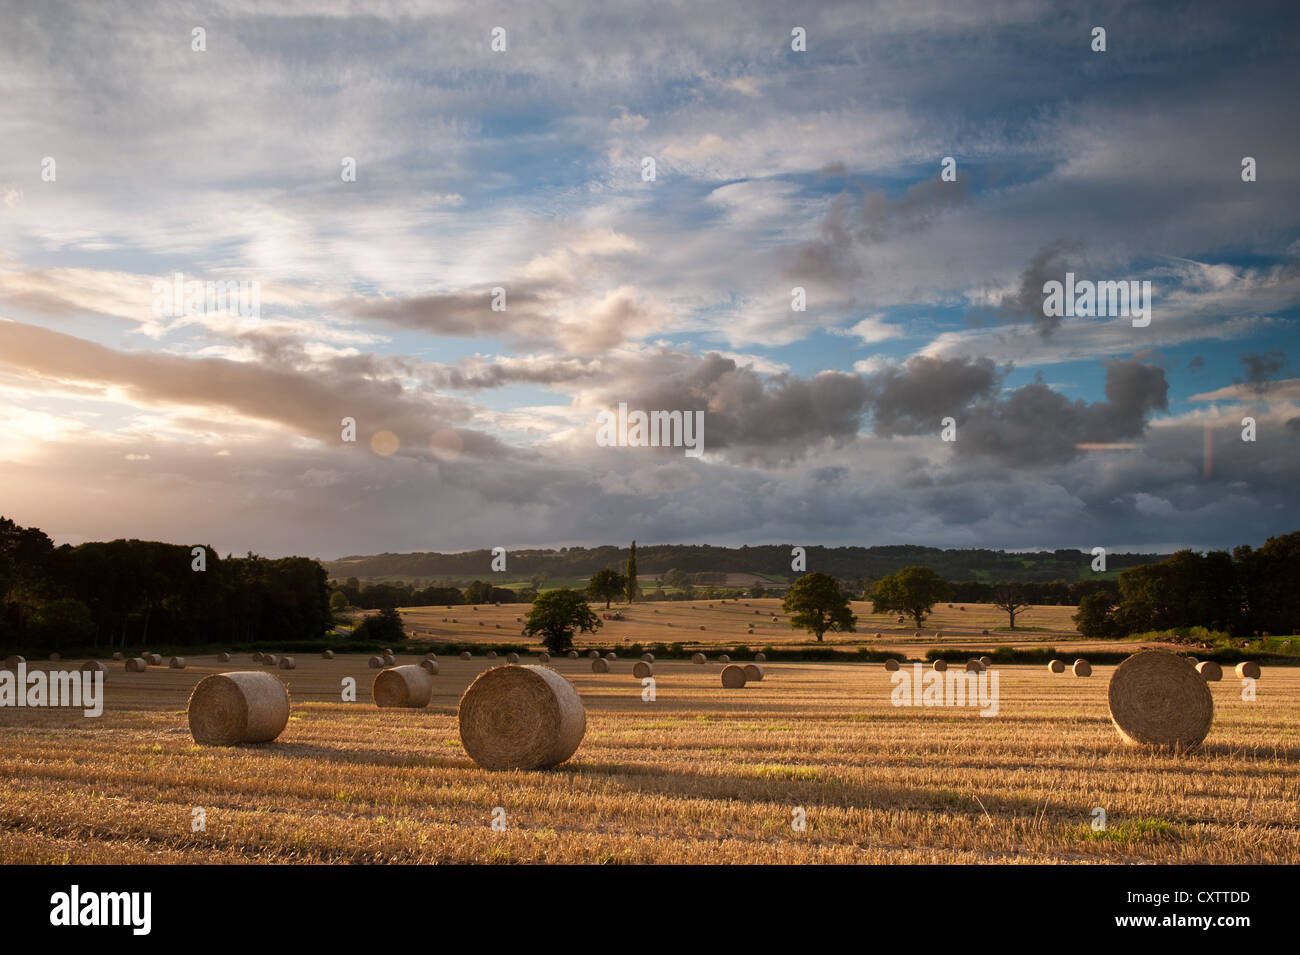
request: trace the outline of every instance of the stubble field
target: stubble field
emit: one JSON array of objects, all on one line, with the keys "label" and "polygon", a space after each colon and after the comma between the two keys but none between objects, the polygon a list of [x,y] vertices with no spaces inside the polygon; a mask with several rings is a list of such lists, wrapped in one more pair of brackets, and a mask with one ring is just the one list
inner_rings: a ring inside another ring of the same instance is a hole
[{"label": "stubble field", "polygon": [[[1295,717],[1300,670],[1266,669],[1251,703],[1231,675],[1211,686],[1217,715],[1205,747],[1188,755],[1161,755],[1122,746],[1107,716],[1106,687],[1112,668],[1099,666],[1088,680],[1023,666],[999,667],[999,713],[987,719],[971,708],[892,706],[890,677],[880,664],[768,664],[766,679],[739,690],[721,689],[718,664],[656,663],[656,700],[648,702],[627,658],[597,676],[586,659],[553,662],[578,689],[587,711],[586,737],[571,762],[546,772],[481,771],[464,755],[457,736],[456,703],[477,673],[502,661],[442,659],[431,706],[414,712],[374,708],[365,656],[298,659],[298,670],[276,671],[294,698],[289,726],[274,744],[223,749],[196,746],[184,713],[189,691],[205,674],[258,667],[243,654],[230,664],[197,657],[187,669],[130,674],[111,663],[104,716],[94,720],[66,711],[0,709],[0,863],[481,862],[689,863],[1144,862],[1300,862],[1300,735]],[[356,678],[357,702],[340,702],[341,681]],[[1092,829],[1096,806],[1106,812],[1106,829]],[[195,831],[195,808],[204,810],[206,827]]]}]

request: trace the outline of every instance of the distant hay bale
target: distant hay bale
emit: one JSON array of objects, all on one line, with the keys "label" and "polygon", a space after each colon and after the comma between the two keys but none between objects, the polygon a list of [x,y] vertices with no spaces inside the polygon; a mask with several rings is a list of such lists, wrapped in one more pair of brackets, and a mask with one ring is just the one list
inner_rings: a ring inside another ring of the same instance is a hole
[{"label": "distant hay bale", "polygon": [[706,660],[705,654],[697,652],[692,655],[692,663],[699,665],[705,664]]},{"label": "distant hay bale", "polygon": [[746,680],[746,675],[744,667],[735,664],[731,664],[724,667],[721,673],[721,680],[723,688],[741,688],[745,686]]},{"label": "distant hay bale", "polygon": [[466,661],[472,659],[472,654],[468,651],[463,651],[459,654],[459,658]]},{"label": "distant hay bale", "polygon": [[719,657],[719,662],[726,664],[730,664],[730,658],[728,654],[721,654]]},{"label": "distant hay bale", "polygon": [[434,652],[430,651],[425,654],[424,657],[425,660],[437,660],[437,656]]},{"label": "distant hay bale", "polygon": [[699,625],[699,629],[702,631],[706,630],[706,626],[704,625]]},{"label": "distant hay bale", "polygon": [[296,669],[296,661],[294,657],[286,655],[281,658],[279,665],[279,668],[289,670]]},{"label": "distant hay bale", "polygon": [[491,650],[486,653],[486,657],[490,659],[496,659],[497,655],[496,651]]},{"label": "distant hay bale", "polygon": [[1261,675],[1261,669],[1258,663],[1253,661],[1244,661],[1237,664],[1234,671],[1236,675],[1239,679],[1259,679]]},{"label": "distant hay bale", "polygon": [[506,659],[509,664],[518,664],[519,660],[519,656],[516,652],[511,652],[507,654]]},{"label": "distant hay bale", "polygon": [[94,660],[90,660],[82,664],[80,668],[82,671],[95,672],[106,672],[108,668],[102,661]]},{"label": "distant hay bale", "polygon": [[758,682],[762,680],[765,672],[761,666],[754,664],[746,664],[743,668],[745,676],[747,682]]},{"label": "distant hay bale", "polygon": [[882,633],[878,632],[877,631],[874,635],[875,640],[876,639],[882,639]]},{"label": "distant hay bale", "polygon": [[579,655],[576,650],[569,650],[566,656],[570,659],[577,659]]},{"label": "distant hay bale", "polygon": [[549,663],[551,658],[548,652],[543,651],[540,652],[538,657],[541,664],[545,664]]},{"label": "distant hay bale", "polygon": [[988,635],[989,633],[990,632],[986,629],[982,630],[982,632],[983,635]]},{"label": "distant hay bale", "polygon": [[17,655],[11,655],[5,659],[5,669],[16,671],[19,664],[26,662],[24,657]]},{"label": "distant hay bale", "polygon": [[181,657],[172,657],[169,661],[169,668],[176,669],[184,669],[186,666],[185,658]]},{"label": "distant hay bale", "polygon": [[233,745],[243,743],[263,743],[275,740],[287,725],[290,711],[289,695],[283,684],[274,675],[261,671],[242,671],[207,676],[198,683],[191,695],[188,706],[189,727],[195,742],[204,745]]},{"label": "distant hay bale", "polygon": [[147,669],[147,661],[142,657],[129,658],[125,662],[125,670],[128,672],[145,672]]},{"label": "distant hay bale", "polygon": [[323,651],[321,657],[327,660],[334,658],[334,651],[327,649]]},{"label": "distant hay bale", "polygon": [[124,656],[121,651],[117,651],[112,654],[112,660],[116,662],[120,662],[124,660]]},{"label": "distant hay bale", "polygon": [[382,669],[385,665],[382,657],[378,656],[370,656],[368,663],[369,668],[376,669]]},{"label": "distant hay bale", "polygon": [[920,631],[915,631],[914,633],[914,637],[918,638],[922,635]]},{"label": "distant hay bale", "polygon": [[983,668],[987,669],[987,668],[991,667],[993,661],[991,657],[985,655],[978,658]]},{"label": "distant hay bale", "polygon": [[1206,738],[1213,720],[1213,698],[1204,678],[1197,674],[1178,655],[1162,650],[1144,650],[1132,655],[1116,667],[1108,685],[1108,703],[1112,721],[1120,735],[1127,743],[1165,748],[1198,746]]},{"label": "distant hay bale", "polygon": [[390,667],[396,665],[395,657],[390,653],[385,653],[382,658],[385,666]]},{"label": "distant hay bale", "polygon": [[653,665],[643,660],[639,660],[634,664],[633,671],[633,676],[639,679],[652,676],[653,672]]},{"label": "distant hay bale", "polygon": [[617,655],[615,652],[611,651],[605,654],[605,659],[611,662],[617,661]]},{"label": "distant hay bale", "polygon": [[965,670],[968,672],[973,672],[978,673],[983,671],[983,665],[978,658],[970,658],[965,665]]},{"label": "distant hay bale", "polygon": [[642,654],[641,659],[642,661],[653,664],[655,660],[653,653],[647,652]]},{"label": "distant hay bale", "polygon": [[[260,663],[262,662],[264,654],[260,651],[256,651],[252,656],[253,662]],[[148,656],[146,653],[146,657]]]},{"label": "distant hay bale", "polygon": [[49,660],[52,662],[57,662],[61,661],[61,654],[57,652],[52,652],[49,656]]},{"label": "distant hay bale", "polygon": [[767,658],[763,652],[759,652],[755,654],[755,661],[759,663],[765,663]]},{"label": "distant hay bale", "polygon": [[263,660],[263,664],[267,666],[277,666],[279,662],[279,655],[269,653],[264,655]]},{"label": "distant hay bale", "polygon": [[891,672],[899,670],[899,664],[897,660],[893,658],[890,658],[886,660],[884,665],[886,670]]},{"label": "distant hay bale", "polygon": [[1053,659],[1047,665],[1049,672],[1056,674],[1063,673],[1065,668],[1064,663],[1058,659]]},{"label": "distant hay bale", "polygon": [[1093,674],[1090,662],[1083,658],[1077,658],[1072,667],[1072,672],[1075,677],[1089,677]]},{"label": "distant hay bale", "polygon": [[587,656],[592,659],[596,659],[600,656],[599,651],[593,649],[593,650],[588,651]]},{"label": "distant hay bale", "polygon": [[432,676],[439,674],[439,665],[437,661],[432,659],[425,659],[418,665]]},{"label": "distant hay bale", "polygon": [[1219,664],[1213,661],[1204,661],[1197,664],[1195,668],[1207,682],[1217,682],[1222,680],[1222,670]]},{"label": "distant hay bale", "polygon": [[223,652],[218,655],[218,662],[227,663],[231,661],[231,654],[228,652]]},{"label": "distant hay bale", "polygon": [[941,659],[935,659],[932,664],[932,670],[938,672],[944,672],[947,668],[947,664],[945,660]]},{"label": "distant hay bale", "polygon": [[161,655],[157,653],[146,653],[145,657],[149,664],[155,666],[161,666],[163,662]]},{"label": "distant hay bale", "polygon": [[592,669],[593,673],[606,673],[610,672],[609,662],[601,657],[597,657],[592,660]]},{"label": "distant hay bale", "polygon": [[403,665],[384,669],[376,676],[372,686],[372,697],[377,707],[384,708],[423,708],[429,704],[433,689],[432,674],[421,666]]},{"label": "distant hay bale", "polygon": [[576,752],[583,738],[586,726],[585,713],[581,700],[570,682],[555,671],[540,665],[492,668],[479,675],[461,697],[458,714],[459,734],[465,752],[479,767],[491,770],[533,770],[553,767],[566,761]]}]

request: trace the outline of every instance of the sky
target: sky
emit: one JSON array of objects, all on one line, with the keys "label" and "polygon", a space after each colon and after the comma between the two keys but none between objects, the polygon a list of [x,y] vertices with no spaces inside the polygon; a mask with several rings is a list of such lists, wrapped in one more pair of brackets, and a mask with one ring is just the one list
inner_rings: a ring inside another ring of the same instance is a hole
[{"label": "sky", "polygon": [[[266,3],[0,3],[0,513],[66,543],[134,536],[274,556],[671,542],[1165,551],[1254,545],[1300,527],[1300,370],[1294,358],[1300,312],[1300,12],[1290,3],[858,2]],[[703,414],[702,452],[602,442],[598,414],[618,408]],[[1150,282],[1150,318],[1046,315],[1045,283]],[[244,290],[244,303],[166,301],[176,278]]]}]

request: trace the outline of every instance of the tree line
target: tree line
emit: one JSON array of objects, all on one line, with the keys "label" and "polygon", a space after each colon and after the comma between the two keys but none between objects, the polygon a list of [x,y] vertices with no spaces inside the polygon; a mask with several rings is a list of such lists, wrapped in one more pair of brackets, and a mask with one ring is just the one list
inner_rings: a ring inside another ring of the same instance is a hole
[{"label": "tree line", "polygon": [[260,640],[294,641],[320,639],[331,624],[326,573],[317,561],[301,557],[268,559],[253,555],[223,558],[206,546],[197,558],[191,546],[125,539],[55,547],[46,533],[0,516],[0,645],[50,651],[68,647],[124,648],[128,646],[234,644]]}]

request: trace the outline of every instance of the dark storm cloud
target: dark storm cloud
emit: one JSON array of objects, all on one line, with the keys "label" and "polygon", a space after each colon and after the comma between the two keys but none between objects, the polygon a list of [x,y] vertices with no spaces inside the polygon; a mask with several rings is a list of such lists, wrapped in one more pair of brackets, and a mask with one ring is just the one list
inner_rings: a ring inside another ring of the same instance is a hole
[{"label": "dark storm cloud", "polygon": [[964,418],[964,409],[976,398],[991,398],[999,387],[1003,376],[990,359],[942,358],[917,355],[902,367],[885,369],[871,378],[869,389],[875,434],[882,437],[939,433],[942,418],[952,416],[960,423]]},{"label": "dark storm cloud", "polygon": [[1238,378],[1233,379],[1239,384],[1245,384],[1257,395],[1261,397],[1265,395],[1287,367],[1287,358],[1283,351],[1276,349],[1261,353],[1248,353],[1242,356],[1240,360],[1246,374],[1245,382]]},{"label": "dark storm cloud", "polygon": [[1044,315],[1044,284],[1049,281],[1064,281],[1066,271],[1076,271],[1070,261],[1078,254],[1078,246],[1070,243],[1056,242],[1040,250],[1021,274],[1015,291],[1003,297],[995,308],[974,311],[968,318],[972,323],[1010,323],[1030,321],[1044,337],[1049,337],[1061,321],[1061,317]]}]

